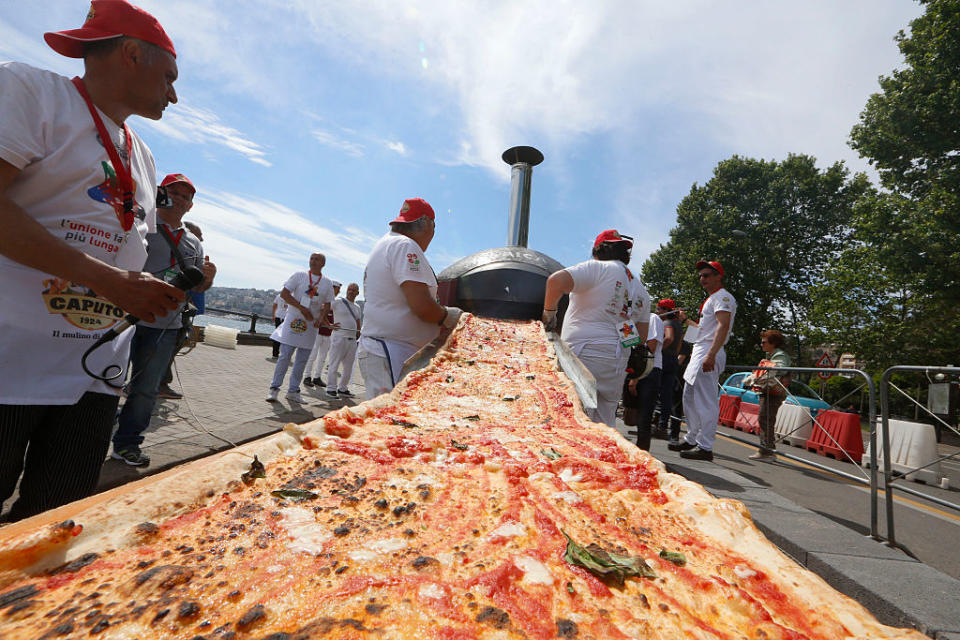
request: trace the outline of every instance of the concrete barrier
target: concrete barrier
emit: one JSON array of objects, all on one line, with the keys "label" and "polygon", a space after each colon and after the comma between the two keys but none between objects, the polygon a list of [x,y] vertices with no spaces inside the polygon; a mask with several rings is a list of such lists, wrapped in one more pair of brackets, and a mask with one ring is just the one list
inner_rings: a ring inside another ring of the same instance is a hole
[{"label": "concrete barrier", "polygon": [[811,436],[813,421],[810,411],[804,406],[783,403],[779,409],[775,425],[775,433],[778,438],[793,446],[803,448]]},{"label": "concrete barrier", "polygon": [[[937,446],[934,427],[929,424],[893,419],[889,419],[891,463],[891,472],[905,474],[906,479],[933,485],[940,484],[942,477],[941,468],[939,462],[915,472],[910,470],[927,465],[938,458]],[[878,464],[880,470],[884,468],[882,441],[882,422],[878,417],[877,424]],[[865,467],[870,467],[870,452],[869,446],[860,463]]]}]

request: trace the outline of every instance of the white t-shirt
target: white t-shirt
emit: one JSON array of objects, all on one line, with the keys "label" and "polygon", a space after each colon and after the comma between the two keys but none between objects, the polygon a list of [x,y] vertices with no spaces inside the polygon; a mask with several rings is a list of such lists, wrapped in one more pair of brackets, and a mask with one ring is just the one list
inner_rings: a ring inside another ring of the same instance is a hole
[{"label": "white t-shirt", "polygon": [[435,275],[420,246],[410,238],[390,231],[378,241],[371,252],[364,274],[364,286],[365,300],[362,336],[406,344],[415,351],[433,340],[439,333],[440,327],[434,323],[426,322],[417,317],[410,308],[400,286],[404,282],[412,281],[426,284],[432,298],[436,298],[438,285]]},{"label": "white t-shirt", "polygon": [[[332,303],[334,296],[332,281],[325,276],[317,276],[308,271],[295,272],[283,286],[300,305],[307,306],[315,321],[319,319],[324,303]],[[281,343],[298,348],[313,348],[318,333],[313,321],[307,321],[301,312],[295,307],[288,305],[283,322],[272,334],[271,338]]]},{"label": "white t-shirt", "polygon": [[733,296],[722,287],[708,297],[701,310],[698,333],[694,345],[699,346],[705,345],[708,349],[712,343],[719,325],[716,316],[716,311],[730,311],[730,328],[724,341],[724,346],[731,335],[737,306],[736,302]]},{"label": "white t-shirt", "polygon": [[[128,162],[135,185],[135,208],[137,219],[129,231],[124,231],[118,217],[122,204],[113,169],[88,108],[75,86],[65,77],[16,62],[0,64],[0,157],[21,171],[5,193],[56,238],[108,264],[130,270],[141,271],[146,259],[146,234],[155,230],[156,169],[150,149],[131,131],[131,158],[127,159],[124,130],[100,111],[101,119],[123,161]],[[109,328],[123,318],[125,312],[84,286],[46,274],[0,256],[0,360],[17,373],[0,377],[0,404],[72,405],[87,391],[116,394],[120,391],[86,375],[81,368],[81,355]],[[92,352],[86,364],[97,375],[110,363],[126,367],[131,331]]]},{"label": "white t-shirt", "polygon": [[274,313],[274,319],[283,319],[285,315],[288,305],[286,301],[278,294],[275,298],[273,303],[276,307]]},{"label": "white t-shirt", "polygon": [[651,314],[649,321],[648,332],[646,340],[657,340],[657,346],[654,355],[654,368],[662,369],[662,353],[664,337],[664,324],[661,318],[656,314]]},{"label": "white t-shirt", "polygon": [[357,338],[356,330],[359,328],[362,317],[362,312],[360,306],[355,302],[351,302],[345,297],[340,297],[335,300],[332,306],[334,317],[334,324],[341,325],[333,331],[333,336],[338,337]]},{"label": "white t-shirt", "polygon": [[648,323],[650,314],[650,297],[645,287],[622,262],[615,260],[603,261],[592,259],[567,268],[574,282],[574,287],[570,295],[570,302],[564,318],[562,337],[573,349],[587,343],[616,345],[620,344],[619,326],[623,320],[631,320],[636,324]]}]

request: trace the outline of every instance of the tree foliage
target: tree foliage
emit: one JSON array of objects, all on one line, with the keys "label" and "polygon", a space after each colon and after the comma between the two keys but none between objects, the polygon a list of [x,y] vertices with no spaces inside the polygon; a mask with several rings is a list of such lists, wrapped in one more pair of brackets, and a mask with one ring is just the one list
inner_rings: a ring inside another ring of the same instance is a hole
[{"label": "tree foliage", "polygon": [[[911,22],[909,35],[900,30],[895,39],[904,57],[905,66],[880,80],[881,92],[871,96],[851,134],[851,145],[877,168],[884,187],[900,197],[872,218],[861,220],[864,240],[879,252],[878,257],[884,267],[904,280],[914,280],[915,290],[935,297],[956,299],[960,294],[960,170],[960,0],[925,0],[925,14]],[[895,243],[888,242],[890,234],[896,234]]]},{"label": "tree foliage", "polygon": [[809,293],[812,286],[823,281],[826,263],[840,254],[848,238],[855,203],[871,189],[864,175],[851,176],[841,162],[819,171],[814,157],[793,154],[783,161],[765,161],[735,156],[718,164],[711,179],[702,186],[695,184],[677,208],[678,221],[667,244],[651,255],[641,272],[653,295],[676,298],[689,311],[696,311],[705,296],[697,280],[694,265],[698,259],[719,260],[726,270],[725,285],[739,302],[735,324],[728,348],[728,363],[753,363],[759,359],[759,332],[773,327],[794,338],[790,346],[798,366],[805,363],[806,334],[812,309]]}]

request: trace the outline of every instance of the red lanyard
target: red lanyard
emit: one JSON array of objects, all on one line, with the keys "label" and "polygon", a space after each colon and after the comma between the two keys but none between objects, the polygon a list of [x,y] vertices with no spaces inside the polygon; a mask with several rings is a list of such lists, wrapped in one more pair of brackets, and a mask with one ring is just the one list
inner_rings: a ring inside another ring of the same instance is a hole
[{"label": "red lanyard", "polygon": [[[117,212],[118,219],[124,231],[129,231],[133,225],[135,217],[134,210],[134,190],[131,172],[123,163],[116,150],[114,144],[92,102],[81,78],[75,77],[72,81],[87,105],[102,142],[107,152],[116,177],[117,184],[122,195],[123,209],[122,213]],[[125,137],[127,156],[132,162],[131,149],[131,134],[125,122],[123,126]]]},{"label": "red lanyard", "polygon": [[307,290],[308,297],[315,297],[318,293],[316,286],[321,281],[323,276],[319,276],[316,285],[314,283],[312,279],[312,273],[308,271],[309,286]]},{"label": "red lanyard", "polygon": [[[169,238],[174,247],[178,247],[182,239],[184,232],[182,228],[177,231],[176,236],[171,232],[166,224],[162,224],[160,228],[165,235]],[[177,261],[172,251],[171,252],[171,267],[175,265]]]}]

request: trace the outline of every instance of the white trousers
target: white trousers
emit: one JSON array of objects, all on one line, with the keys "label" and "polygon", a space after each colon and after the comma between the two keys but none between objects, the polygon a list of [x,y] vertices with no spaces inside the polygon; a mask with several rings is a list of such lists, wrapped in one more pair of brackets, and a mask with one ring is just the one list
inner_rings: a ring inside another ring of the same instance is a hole
[{"label": "white trousers", "polygon": [[[713,449],[719,417],[719,402],[718,387],[720,375],[725,367],[726,355],[722,348],[717,354],[714,368],[711,372],[697,371],[693,384],[685,384],[683,394],[683,406],[687,427],[687,432],[685,439],[686,443],[699,445],[701,449],[709,450]],[[700,363],[691,359],[691,366]]]},{"label": "white trousers", "polygon": [[331,336],[326,336],[318,334],[310,354],[306,367],[306,375],[311,376],[311,371],[314,371],[314,363],[316,360],[316,367],[312,377],[318,378],[322,378],[322,374],[323,368],[326,362],[331,343]]},{"label": "white trousers", "polygon": [[[340,391],[346,391],[350,382],[358,346],[357,339],[350,336],[343,336],[333,335],[329,356],[327,389],[336,389]],[[342,367],[342,378],[339,371]]]},{"label": "white trousers", "polygon": [[394,387],[393,378],[386,357],[369,351],[361,345],[357,351],[357,359],[365,386],[365,400],[370,400],[384,393],[389,393]]},{"label": "white trousers", "polygon": [[595,421],[604,423],[612,427],[616,427],[616,409],[622,394],[622,389],[626,373],[626,366],[629,356],[629,349],[623,349],[616,345],[602,345],[589,344],[571,348],[595,378],[597,383],[597,409],[591,412],[590,418]]}]

